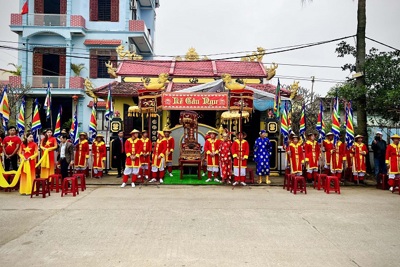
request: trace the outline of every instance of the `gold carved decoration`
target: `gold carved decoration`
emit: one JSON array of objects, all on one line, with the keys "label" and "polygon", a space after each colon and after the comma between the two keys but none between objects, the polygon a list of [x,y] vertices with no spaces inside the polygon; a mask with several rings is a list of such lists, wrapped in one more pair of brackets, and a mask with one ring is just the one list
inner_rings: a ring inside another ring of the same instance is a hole
[{"label": "gold carved decoration", "polygon": [[85,92],[88,96],[93,98],[96,103],[97,101],[97,97],[94,93],[93,91],[94,89],[92,82],[88,79],[90,78],[86,78],[84,84],[85,88]]},{"label": "gold carved decoration", "polygon": [[123,59],[138,60],[142,60],[143,58],[143,57],[139,55],[134,52],[131,52],[127,50],[125,52],[125,48],[124,45],[121,45],[116,48],[116,51],[118,55],[119,59]]},{"label": "gold carved decoration", "polygon": [[168,76],[170,76],[166,73],[161,73],[158,78],[157,81],[153,82],[152,83],[150,79],[147,79],[143,78],[143,83],[145,88],[149,90],[157,90],[164,89],[165,87],[166,82],[168,81]]},{"label": "gold carved decoration", "polygon": [[271,66],[269,67],[271,68],[266,68],[267,75],[266,79],[269,80],[271,80],[276,74],[276,69],[278,68],[278,64],[277,64],[273,62]]},{"label": "gold carved decoration", "polygon": [[257,52],[254,52],[250,55],[246,55],[246,56],[241,58],[241,61],[248,61],[253,62],[255,61],[262,62],[263,57],[265,54],[265,49],[261,47],[257,47]]},{"label": "gold carved decoration", "polygon": [[199,54],[196,52],[195,48],[191,47],[191,49],[190,47],[187,53],[186,52],[185,59],[188,61],[198,61],[199,59]]},{"label": "gold carved decoration", "polygon": [[117,76],[116,72],[117,68],[113,67],[113,63],[112,65],[111,61],[109,61],[105,63],[105,65],[107,68],[107,72],[112,78],[116,78]]},{"label": "gold carved decoration", "polygon": [[290,95],[290,99],[294,99],[297,95],[297,94],[299,87],[299,81],[296,82],[295,80],[291,86],[290,85],[290,90],[291,94]]},{"label": "gold carved decoration", "polygon": [[228,90],[241,90],[245,88],[246,84],[245,80],[243,84],[242,84],[232,80],[232,78],[230,74],[229,74],[226,73],[221,75],[223,82],[224,80],[225,86]]}]

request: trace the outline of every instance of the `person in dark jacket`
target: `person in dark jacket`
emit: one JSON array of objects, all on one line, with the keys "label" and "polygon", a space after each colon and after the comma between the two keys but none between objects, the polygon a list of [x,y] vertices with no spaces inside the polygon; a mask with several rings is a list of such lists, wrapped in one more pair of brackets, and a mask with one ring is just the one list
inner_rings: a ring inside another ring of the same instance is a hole
[{"label": "person in dark jacket", "polygon": [[122,172],[125,168],[125,160],[126,158],[124,145],[125,143],[124,134],[123,130],[118,132],[118,136],[112,143],[112,156],[113,166],[116,166],[117,168],[118,173],[117,178],[119,178],[122,176]]},{"label": "person in dark jacket", "polygon": [[386,148],[387,144],[385,143],[387,142],[382,139],[382,132],[378,131],[371,145],[374,153],[374,163],[375,175],[378,180],[378,175],[381,173],[386,173],[386,166],[385,162]]}]

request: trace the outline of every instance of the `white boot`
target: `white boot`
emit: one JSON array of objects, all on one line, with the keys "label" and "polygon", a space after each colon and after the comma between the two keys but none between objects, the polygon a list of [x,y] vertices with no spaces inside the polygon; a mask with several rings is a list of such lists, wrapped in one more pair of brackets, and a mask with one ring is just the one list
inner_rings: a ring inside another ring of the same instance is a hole
[{"label": "white boot", "polygon": [[135,186],[135,183],[133,182],[132,181],[131,185],[134,189]]},{"label": "white boot", "polygon": [[124,188],[126,185],[126,183],[122,183],[121,188]]},{"label": "white boot", "polygon": [[163,183],[163,179],[160,179],[160,183],[162,184]]}]

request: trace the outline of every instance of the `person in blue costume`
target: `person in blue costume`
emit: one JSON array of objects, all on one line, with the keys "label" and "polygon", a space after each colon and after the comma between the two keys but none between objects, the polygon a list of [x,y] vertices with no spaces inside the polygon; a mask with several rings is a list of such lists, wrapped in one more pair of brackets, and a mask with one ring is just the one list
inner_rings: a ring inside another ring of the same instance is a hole
[{"label": "person in blue costume", "polygon": [[254,160],[256,163],[256,174],[258,177],[258,183],[261,184],[263,180],[262,176],[265,176],[265,183],[270,185],[271,181],[269,179],[270,170],[270,166],[269,162],[271,153],[271,144],[268,138],[267,139],[267,134],[265,130],[261,130],[259,134],[261,136],[256,139],[254,147]]}]

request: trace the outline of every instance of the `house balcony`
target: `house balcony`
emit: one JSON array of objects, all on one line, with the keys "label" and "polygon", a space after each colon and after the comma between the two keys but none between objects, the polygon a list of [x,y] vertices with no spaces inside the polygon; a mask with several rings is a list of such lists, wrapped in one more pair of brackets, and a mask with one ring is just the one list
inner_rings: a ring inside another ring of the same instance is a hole
[{"label": "house balcony", "polygon": [[[42,95],[46,94],[47,84],[49,82],[52,89],[52,95],[57,96],[77,95],[84,96],[84,78],[80,77],[71,77],[67,78],[66,76],[50,76],[34,75],[32,76],[28,76],[28,79],[31,83],[31,94],[36,95]],[[69,84],[69,87],[67,83],[66,83],[68,78]]]},{"label": "house balcony", "polygon": [[66,76],[47,76],[35,75],[33,76],[32,77],[32,82],[31,87],[34,88],[47,88],[48,81],[50,83],[50,87],[53,88],[65,88],[66,82]]},{"label": "house balcony", "polygon": [[136,52],[139,54],[144,55],[148,54],[152,54],[153,48],[153,41],[150,33],[144,21],[142,20],[130,20],[129,23],[129,31],[135,33],[135,35],[129,37],[130,41],[135,44],[139,51]]},{"label": "house balcony", "polygon": [[[29,14],[25,15],[17,14],[11,14],[11,18],[10,29],[15,32],[22,32],[23,27],[39,27],[42,31],[44,26],[49,29],[56,28],[65,28],[74,33],[80,34],[84,34],[86,27],[86,22],[83,16],[77,15],[55,14]],[[70,19],[68,21],[68,15]]]}]

